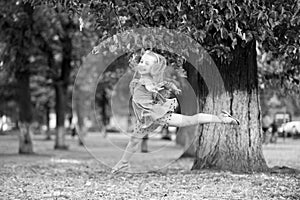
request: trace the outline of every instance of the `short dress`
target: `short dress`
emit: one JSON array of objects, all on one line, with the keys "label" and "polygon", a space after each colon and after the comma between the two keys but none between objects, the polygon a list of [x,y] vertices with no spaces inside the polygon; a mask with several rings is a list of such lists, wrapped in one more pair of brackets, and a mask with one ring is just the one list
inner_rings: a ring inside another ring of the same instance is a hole
[{"label": "short dress", "polygon": [[[142,78],[144,79],[134,79],[130,84],[130,89],[132,96],[132,107],[135,115],[137,119],[135,124],[133,136],[135,137],[142,138],[146,135],[154,131],[159,126],[168,126],[168,121],[172,113],[174,112],[178,105],[176,98],[167,99],[165,96],[158,92],[149,91],[146,87],[148,85],[154,85],[154,82],[150,79]],[[168,89],[170,82],[164,81],[162,84],[164,88]]]}]

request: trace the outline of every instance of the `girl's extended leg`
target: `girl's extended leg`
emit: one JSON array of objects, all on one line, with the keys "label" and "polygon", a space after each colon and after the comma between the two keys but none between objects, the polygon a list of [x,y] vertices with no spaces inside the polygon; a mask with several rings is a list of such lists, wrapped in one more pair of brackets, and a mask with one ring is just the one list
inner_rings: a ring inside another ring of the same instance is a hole
[{"label": "girl's extended leg", "polygon": [[226,123],[239,124],[239,121],[233,118],[228,114],[224,114],[224,116],[218,116],[210,114],[200,113],[190,116],[174,113],[169,113],[167,122],[170,126],[182,127],[195,125],[199,124],[212,123]]},{"label": "girl's extended leg", "polygon": [[[171,126],[182,127],[208,123],[224,123],[239,124],[238,120],[230,116],[227,112],[223,111],[221,115],[219,116],[209,114],[201,113],[196,114],[192,116],[182,115],[183,114],[169,113],[162,117],[156,121],[164,124],[166,123]],[[157,124],[152,124],[149,128],[143,129],[137,126],[134,131],[134,135],[130,138],[129,142],[121,159],[112,169],[112,173],[116,172],[128,167],[129,165],[128,163],[130,159],[137,150],[142,138],[147,134],[155,130],[159,125]]]}]

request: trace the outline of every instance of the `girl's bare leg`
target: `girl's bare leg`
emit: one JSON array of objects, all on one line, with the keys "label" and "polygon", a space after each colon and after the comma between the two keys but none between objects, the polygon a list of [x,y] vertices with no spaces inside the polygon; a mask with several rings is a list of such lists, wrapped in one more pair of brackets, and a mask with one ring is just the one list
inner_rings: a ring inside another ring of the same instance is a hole
[{"label": "girl's bare leg", "polygon": [[[182,127],[208,123],[236,123],[238,124],[235,119],[227,116],[226,115],[222,117],[215,115],[207,114],[203,113],[199,113],[192,116],[182,115],[183,114],[170,113],[168,117],[168,124],[171,126]],[[112,169],[112,173],[116,172],[129,166],[128,163],[131,158],[135,152],[136,152],[141,141],[141,138],[139,138],[132,136],[129,141],[129,142],[121,159]]]},{"label": "girl's bare leg", "polygon": [[126,148],[120,161],[113,167],[112,172],[113,173],[125,168],[126,168],[130,165],[128,163],[131,158],[138,149],[140,142],[141,144],[142,139],[145,135],[150,133],[156,129],[159,125],[160,124],[153,124],[147,128],[145,129],[140,129],[142,128],[138,125],[140,124],[136,124],[133,135],[131,136]]},{"label": "girl's bare leg", "polygon": [[199,124],[212,123],[234,123],[234,120],[235,119],[231,118],[224,120],[224,117],[223,119],[218,116],[209,114],[201,113],[200,113],[190,116],[174,113],[172,113],[168,119],[168,124],[171,126],[182,127],[195,125]]},{"label": "girl's bare leg", "polygon": [[132,136],[129,141],[121,159],[112,169],[112,173],[116,172],[120,170],[128,167],[129,165],[129,161],[134,154],[138,149],[139,143],[140,145],[141,140],[142,139],[138,138]]},{"label": "girl's bare leg", "polygon": [[129,141],[127,146],[121,159],[124,162],[128,162],[133,155],[138,149],[140,142],[141,144],[142,139],[138,138],[132,136]]}]

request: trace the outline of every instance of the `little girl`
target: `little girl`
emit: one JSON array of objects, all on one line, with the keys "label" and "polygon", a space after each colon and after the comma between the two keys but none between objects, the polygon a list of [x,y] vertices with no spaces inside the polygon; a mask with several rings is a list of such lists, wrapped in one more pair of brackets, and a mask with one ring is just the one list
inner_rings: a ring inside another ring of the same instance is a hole
[{"label": "little girl", "polygon": [[228,112],[224,111],[218,116],[209,114],[200,113],[190,116],[174,113],[174,111],[178,105],[177,98],[167,99],[159,92],[165,88],[172,91],[177,95],[181,93],[181,90],[177,88],[175,84],[163,80],[163,73],[166,67],[166,59],[162,56],[151,51],[146,51],[142,57],[139,63],[136,67],[136,71],[140,74],[140,78],[132,80],[129,87],[132,95],[132,104],[135,115],[137,119],[133,134],[120,161],[113,167],[112,172],[113,173],[129,167],[129,161],[133,154],[137,151],[138,145],[144,136],[152,132],[161,125],[166,126],[170,125],[171,126],[182,127],[207,123],[226,123],[239,125],[239,121],[231,116]]}]

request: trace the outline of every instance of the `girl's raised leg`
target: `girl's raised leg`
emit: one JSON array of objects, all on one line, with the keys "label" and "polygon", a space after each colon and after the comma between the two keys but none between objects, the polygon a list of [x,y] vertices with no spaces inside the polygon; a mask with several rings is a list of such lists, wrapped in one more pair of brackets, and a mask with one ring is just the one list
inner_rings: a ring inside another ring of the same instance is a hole
[{"label": "girl's raised leg", "polygon": [[219,116],[210,114],[200,113],[190,116],[174,113],[170,113],[168,117],[168,124],[171,126],[182,127],[195,125],[199,124],[212,123],[222,123],[237,124],[237,126],[240,122],[237,119],[233,118],[230,114],[225,111],[222,111],[222,114]]}]

